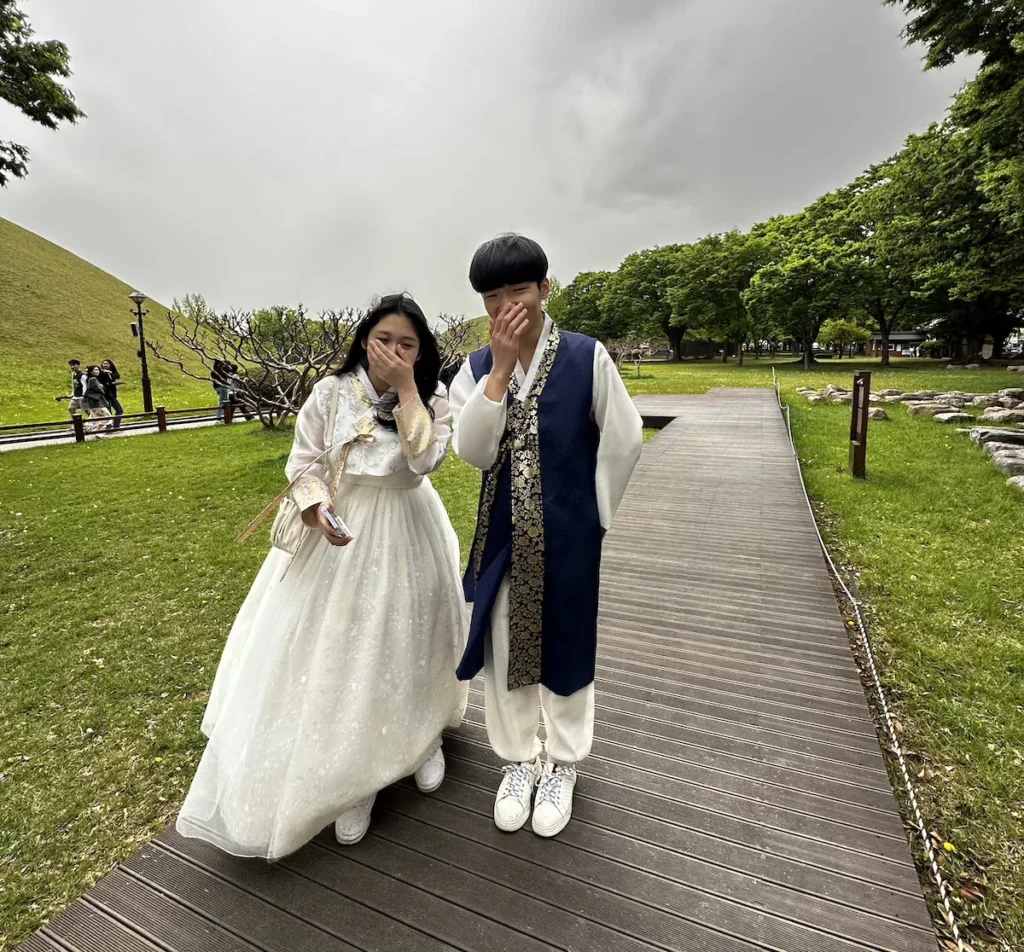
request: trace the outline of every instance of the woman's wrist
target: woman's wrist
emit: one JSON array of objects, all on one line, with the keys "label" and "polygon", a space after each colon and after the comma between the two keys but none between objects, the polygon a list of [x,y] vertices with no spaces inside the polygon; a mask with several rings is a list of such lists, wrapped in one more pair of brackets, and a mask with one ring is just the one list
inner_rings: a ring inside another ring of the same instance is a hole
[{"label": "woman's wrist", "polygon": [[403,385],[398,388],[399,403],[399,407],[404,407],[418,397],[418,391],[414,382],[407,385]]}]

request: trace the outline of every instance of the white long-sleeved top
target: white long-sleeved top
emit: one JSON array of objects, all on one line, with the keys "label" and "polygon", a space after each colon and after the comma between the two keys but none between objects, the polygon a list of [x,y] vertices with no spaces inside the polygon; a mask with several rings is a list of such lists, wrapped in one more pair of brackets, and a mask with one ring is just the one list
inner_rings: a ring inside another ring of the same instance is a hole
[{"label": "white long-sleeved top", "polygon": [[[627,391],[614,362],[602,344],[598,341],[594,352],[592,414],[600,432],[596,472],[596,492],[601,524],[605,530],[610,529],[614,516],[642,449],[642,419]],[[495,463],[506,424],[506,403],[490,401],[484,393],[488,375],[476,382],[468,359],[451,384],[450,407],[454,423],[453,447],[458,456],[478,469],[487,470]],[[524,368],[517,362],[515,374],[519,387],[516,399],[524,401],[536,376],[545,346],[553,326],[547,316],[529,368]]]},{"label": "white long-sleeved top", "polygon": [[370,441],[352,443],[344,472],[349,475],[389,477],[406,468],[419,477],[432,473],[443,463],[452,434],[449,401],[443,384],[431,402],[433,420],[418,397],[393,410],[398,432],[382,426],[376,421],[376,407],[380,400],[366,374],[361,371],[340,378],[330,377],[317,383],[297,416],[293,445],[286,467],[286,475],[290,482],[309,466],[292,488],[291,497],[300,509],[331,501],[327,460],[314,461],[325,451],[333,388],[337,379],[340,387],[331,459],[336,462],[343,446],[359,435],[373,437]]}]

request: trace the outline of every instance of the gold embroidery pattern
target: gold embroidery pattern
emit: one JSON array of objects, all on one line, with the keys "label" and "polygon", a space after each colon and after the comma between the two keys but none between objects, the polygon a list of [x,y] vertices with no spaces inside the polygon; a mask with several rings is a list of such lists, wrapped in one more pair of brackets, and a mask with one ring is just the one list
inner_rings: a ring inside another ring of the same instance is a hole
[{"label": "gold embroidery pattern", "polygon": [[[373,434],[375,423],[370,412],[365,412],[356,419],[354,426],[355,435],[343,444],[333,446],[327,460],[327,470],[329,475],[334,462],[334,470],[330,485],[331,501],[336,499],[341,481],[346,469],[349,456],[353,446],[357,443],[373,443],[376,439]],[[367,411],[373,411],[373,402],[365,388],[355,375],[351,375],[349,379],[356,398],[363,404]],[[336,454],[337,460],[332,459]]]},{"label": "gold embroidery pattern", "polygon": [[511,468],[512,542],[509,601],[509,645],[508,690],[539,683],[541,674],[544,585],[544,532],[542,486],[537,406],[557,353],[560,337],[557,327],[552,327],[531,389],[523,401],[517,400],[518,384],[514,376],[510,383],[506,426],[495,463],[485,475],[479,518],[472,551],[473,572],[479,578],[501,471],[507,460]]},{"label": "gold embroidery pattern", "polygon": [[403,407],[396,408],[393,414],[395,420],[404,454],[407,460],[415,460],[422,456],[436,439],[432,419],[429,412],[418,395]]}]

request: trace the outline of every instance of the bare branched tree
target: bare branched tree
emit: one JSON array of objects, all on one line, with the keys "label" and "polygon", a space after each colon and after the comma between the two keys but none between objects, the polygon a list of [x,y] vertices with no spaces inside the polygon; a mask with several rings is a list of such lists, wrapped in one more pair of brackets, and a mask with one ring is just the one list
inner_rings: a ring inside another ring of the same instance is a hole
[{"label": "bare branched tree", "polygon": [[460,367],[472,343],[473,323],[460,316],[443,313],[437,317],[434,328],[442,358],[440,380],[448,386]]},{"label": "bare branched tree", "polygon": [[[301,307],[294,309],[277,307],[255,312],[235,311],[218,314],[198,295],[188,295],[167,313],[168,328],[176,353],[155,339],[146,342],[154,357],[178,367],[185,375],[198,380],[210,380],[216,360],[237,366],[238,377],[235,386],[238,399],[256,414],[264,426],[272,429],[297,413],[317,381],[328,375],[342,360],[363,313],[351,308],[309,316]],[[198,357],[206,373],[196,373],[194,357]]]},{"label": "bare branched tree", "polygon": [[630,336],[608,341],[607,349],[614,360],[619,371],[627,360],[635,364],[638,379],[641,375],[642,362],[651,354],[652,348],[650,340],[645,337]]},{"label": "bare branched tree", "polygon": [[[157,359],[178,367],[183,374],[197,380],[211,380],[215,362],[222,361],[238,368],[233,390],[242,404],[258,416],[264,427],[275,428],[299,410],[316,383],[339,367],[353,340],[354,333],[365,312],[352,308],[325,311],[313,317],[302,308],[275,307],[258,311],[233,311],[220,314],[211,309],[201,295],[187,295],[166,314],[172,345],[147,338],[147,346]],[[442,313],[434,324],[442,357],[442,376],[453,367],[457,370],[471,335],[471,324],[461,318]],[[197,356],[204,372],[196,370]]]}]

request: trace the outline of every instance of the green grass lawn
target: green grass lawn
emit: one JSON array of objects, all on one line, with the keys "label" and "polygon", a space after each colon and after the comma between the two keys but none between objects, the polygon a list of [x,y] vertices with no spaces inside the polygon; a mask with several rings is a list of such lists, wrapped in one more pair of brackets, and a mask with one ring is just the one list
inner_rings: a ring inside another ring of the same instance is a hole
[{"label": "green grass lawn", "polygon": [[[291,435],[237,426],[4,454],[0,460],[0,828],[0,951],[10,948],[159,830],[177,811],[201,752],[200,718],[226,632],[266,551],[265,536],[240,547],[232,539],[279,487]],[[846,473],[849,408],[809,405],[793,396],[795,386],[848,382],[854,364],[832,362],[810,372],[779,366],[806,477],[828,537],[845,564],[855,565],[908,750],[914,751],[927,819],[958,851],[944,856],[953,873],[988,869],[984,902],[960,901],[966,919],[999,924],[1012,948],[1024,948],[1024,767],[1024,497],[1007,488],[978,449],[950,429],[894,407],[891,423],[871,425],[867,482],[854,482]],[[771,364],[766,362],[741,369],[716,363],[645,366],[640,381],[623,374],[633,392],[701,392],[715,386],[771,385]],[[957,373],[915,362],[876,375],[874,386],[982,390],[1022,384],[1021,376],[987,371]],[[473,526],[479,477],[455,459],[434,477],[467,553]]]}]

